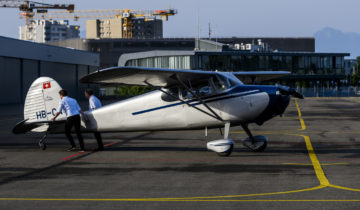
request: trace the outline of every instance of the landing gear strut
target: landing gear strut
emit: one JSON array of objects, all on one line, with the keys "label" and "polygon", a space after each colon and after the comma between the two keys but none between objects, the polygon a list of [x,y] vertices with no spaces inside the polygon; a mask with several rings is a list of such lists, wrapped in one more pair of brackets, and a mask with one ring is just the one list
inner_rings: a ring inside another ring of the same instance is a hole
[{"label": "landing gear strut", "polygon": [[217,140],[213,141],[207,143],[207,148],[215,152],[220,156],[228,156],[232,153],[234,146],[234,144],[232,140],[228,138],[230,127],[230,123],[225,123],[224,128],[224,139]]},{"label": "landing gear strut", "polygon": [[241,124],[242,127],[249,137],[245,139],[242,140],[244,146],[255,152],[262,152],[266,149],[267,145],[267,137],[265,136],[253,136],[250,130],[249,129],[247,124]]},{"label": "landing gear strut", "polygon": [[38,144],[39,144],[40,149],[45,150],[46,150],[46,148],[47,146],[45,141],[48,134],[47,132],[40,140]]}]

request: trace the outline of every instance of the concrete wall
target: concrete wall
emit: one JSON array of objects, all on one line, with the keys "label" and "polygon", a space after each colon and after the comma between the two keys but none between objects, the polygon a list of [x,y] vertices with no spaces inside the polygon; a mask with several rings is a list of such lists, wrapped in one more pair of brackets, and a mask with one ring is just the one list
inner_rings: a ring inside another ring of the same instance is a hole
[{"label": "concrete wall", "polygon": [[19,103],[21,100],[21,70],[20,66],[21,64],[19,59],[7,58],[0,57],[0,104],[13,103]]},{"label": "concrete wall", "polygon": [[[0,46],[7,46],[6,50],[0,47],[0,104],[19,104],[24,103],[27,92],[33,81],[40,76],[46,76],[55,79],[63,88],[68,90],[71,96],[79,99],[83,99],[84,90],[89,86],[86,84],[79,84],[78,80],[89,73],[98,70],[99,58],[98,54],[63,48],[57,47],[0,37]],[[50,56],[43,56],[45,54]],[[92,86],[94,88],[98,86]]]},{"label": "concrete wall", "polygon": [[[81,99],[86,88],[90,87],[89,85],[79,83],[78,80],[89,73],[97,71],[97,67],[91,66],[58,63],[43,61],[30,60],[18,58],[9,58],[0,56],[0,104],[16,104],[23,103],[25,99],[28,90],[35,79],[41,76],[46,76],[55,79],[64,89],[68,90],[70,96]],[[91,87],[96,89],[97,89],[96,85]]]},{"label": "concrete wall", "polygon": [[95,20],[97,19],[93,20],[87,20],[86,23],[86,38],[89,39],[95,39],[99,37],[99,23],[98,25],[99,20]]}]

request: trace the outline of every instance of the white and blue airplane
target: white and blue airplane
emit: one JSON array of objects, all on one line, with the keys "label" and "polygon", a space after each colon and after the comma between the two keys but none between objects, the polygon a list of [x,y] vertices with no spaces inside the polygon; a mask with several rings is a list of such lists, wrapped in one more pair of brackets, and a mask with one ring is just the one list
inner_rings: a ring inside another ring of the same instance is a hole
[{"label": "white and blue airplane", "polygon": [[[239,72],[220,72],[189,70],[179,70],[133,67],[114,67],[90,74],[82,78],[79,82],[93,84],[106,84],[148,86],[157,90],[142,95],[108,105],[96,110],[84,112],[89,120],[82,122],[82,132],[126,132],[149,131],[187,130],[204,129],[207,136],[207,128],[224,128],[223,139],[207,142],[207,148],[222,156],[229,156],[233,150],[234,143],[229,137],[230,126],[241,126],[249,137],[243,140],[243,144],[254,152],[264,151],[267,145],[267,138],[263,136],[253,136],[248,126],[251,122],[260,125],[276,116],[282,115],[288,106],[291,97],[304,98],[292,88],[281,86],[247,85],[242,82],[250,83],[259,82],[284,76],[290,72],[275,71]],[[64,132],[65,115],[61,115],[54,123],[50,121],[56,112],[60,99],[58,93],[61,87],[55,80],[47,77],[41,77],[34,81],[27,94],[24,109],[24,120],[14,127],[13,133],[18,134],[30,132],[40,132],[45,133],[45,137],[39,141],[40,148],[46,149],[45,139],[47,134],[58,134]]]}]

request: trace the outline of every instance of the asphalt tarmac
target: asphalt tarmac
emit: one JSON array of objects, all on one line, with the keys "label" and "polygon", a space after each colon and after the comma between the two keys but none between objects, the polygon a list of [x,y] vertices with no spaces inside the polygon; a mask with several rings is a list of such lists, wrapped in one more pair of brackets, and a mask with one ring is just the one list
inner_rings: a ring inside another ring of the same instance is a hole
[{"label": "asphalt tarmac", "polygon": [[106,151],[95,152],[96,142],[91,134],[84,135],[88,151],[84,153],[64,151],[69,145],[64,135],[48,136],[48,147],[46,151],[39,150],[37,143],[41,136],[40,134],[12,135],[11,130],[14,124],[22,119],[22,106],[0,106],[0,209],[346,209],[360,209],[360,99],[352,98],[325,98],[319,99],[309,98],[304,100],[292,101],[283,118],[278,117],[261,126],[252,125],[251,130],[258,135],[266,135],[269,141],[267,149],[262,153],[252,153],[242,145],[241,139],[247,137],[240,127],[232,127],[230,136],[236,143],[234,153],[229,157],[219,157],[214,153],[206,150],[206,141],[222,138],[218,129],[210,130],[206,140],[203,131],[103,134]]}]

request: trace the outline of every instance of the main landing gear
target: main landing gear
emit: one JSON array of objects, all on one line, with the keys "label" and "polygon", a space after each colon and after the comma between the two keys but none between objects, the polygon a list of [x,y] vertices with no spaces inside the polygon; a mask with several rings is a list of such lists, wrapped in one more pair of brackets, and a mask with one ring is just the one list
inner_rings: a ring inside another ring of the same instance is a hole
[{"label": "main landing gear", "polygon": [[246,124],[243,124],[241,125],[243,129],[247,134],[249,137],[242,140],[244,146],[255,152],[262,152],[266,149],[267,145],[267,137],[265,136],[253,136],[251,132]]},{"label": "main landing gear", "polygon": [[[215,152],[220,156],[228,156],[232,153],[234,146],[234,141],[228,138],[230,127],[230,123],[225,123],[224,128],[224,137],[223,139],[211,141],[207,143],[207,149]],[[255,152],[262,152],[266,149],[267,145],[267,138],[264,136],[253,136],[250,130],[249,129],[247,124],[241,124],[242,127],[249,137],[245,139],[242,140],[244,146]],[[207,137],[207,127],[205,130],[205,134]]]},{"label": "main landing gear", "polygon": [[228,156],[232,153],[234,146],[234,142],[230,139],[228,138],[230,127],[230,123],[225,123],[224,130],[224,139],[216,140],[212,141],[207,143],[207,149],[215,152],[220,156]]}]

